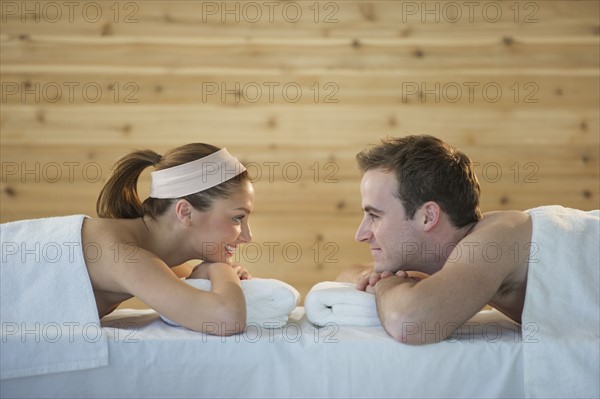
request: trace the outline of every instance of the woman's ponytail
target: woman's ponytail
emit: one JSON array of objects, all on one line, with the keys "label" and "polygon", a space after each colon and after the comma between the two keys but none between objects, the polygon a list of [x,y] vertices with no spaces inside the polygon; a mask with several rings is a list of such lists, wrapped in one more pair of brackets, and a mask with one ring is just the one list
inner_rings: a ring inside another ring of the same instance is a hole
[{"label": "woman's ponytail", "polygon": [[99,195],[96,206],[96,210],[99,217],[104,218],[120,218],[129,219],[138,218],[143,216],[142,207],[137,191],[137,185],[138,179],[144,169],[150,166],[156,165],[162,156],[151,150],[142,150],[133,152],[123,157],[117,161],[113,172],[104,186]]}]

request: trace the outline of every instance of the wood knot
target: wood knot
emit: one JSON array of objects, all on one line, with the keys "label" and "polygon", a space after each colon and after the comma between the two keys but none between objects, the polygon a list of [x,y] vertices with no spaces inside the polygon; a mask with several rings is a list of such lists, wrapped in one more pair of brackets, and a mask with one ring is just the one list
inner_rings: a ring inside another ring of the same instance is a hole
[{"label": "wood knot", "polygon": [[588,163],[590,159],[588,155],[583,155],[581,158],[581,160],[584,165],[588,164]]},{"label": "wood knot", "polygon": [[18,40],[25,41],[30,41],[31,39],[30,35],[26,33],[22,33],[17,36]]},{"label": "wood knot", "polygon": [[592,192],[589,190],[584,190],[582,193],[583,197],[587,199],[588,199],[592,198]]},{"label": "wood knot", "polygon": [[277,119],[274,117],[270,117],[267,122],[267,126],[272,129],[277,127]]},{"label": "wood knot", "polygon": [[352,44],[351,42],[351,46],[354,48],[358,48],[361,47],[362,44],[361,43],[358,39],[353,39]]},{"label": "wood knot", "polygon": [[347,205],[345,201],[343,200],[339,201],[336,205],[336,209],[338,210],[342,210],[347,207],[345,206]]},{"label": "wood knot", "polygon": [[372,5],[372,4],[365,3],[361,3],[359,7],[360,12],[366,20],[371,21],[375,21],[376,19],[374,9]]},{"label": "wood knot", "polygon": [[36,114],[36,120],[40,123],[45,123],[46,119],[45,118],[45,112],[42,110],[38,110]]},{"label": "wood knot", "polygon": [[129,135],[131,132],[133,128],[132,127],[130,124],[126,124],[122,127],[122,131],[125,135]]},{"label": "wood knot", "polygon": [[555,91],[555,94],[558,96],[562,96],[563,94],[563,90],[561,88],[557,88]]},{"label": "wood knot", "polygon": [[319,242],[323,242],[324,240],[324,236],[321,234],[317,234],[315,238],[316,241]]},{"label": "wood knot", "polygon": [[16,193],[15,189],[11,186],[6,186],[3,191],[4,191],[5,194],[10,197],[15,197],[17,193]]},{"label": "wood knot", "polygon": [[509,36],[506,36],[502,38],[502,43],[507,46],[512,46],[514,44],[514,40],[513,38]]},{"label": "wood knot", "polygon": [[506,196],[502,196],[499,201],[501,205],[505,205],[509,202],[509,198]]},{"label": "wood knot", "polygon": [[155,92],[158,93],[162,93],[163,91],[163,86],[161,85],[156,85],[154,89]]},{"label": "wood knot", "polygon": [[400,32],[399,30],[398,36],[403,37],[407,37],[411,35],[412,33],[412,28],[408,27],[404,29],[403,28]]},{"label": "wood knot", "polygon": [[586,131],[588,129],[588,125],[586,121],[581,121],[580,126],[579,125],[580,129],[581,130]]},{"label": "wood knot", "polygon": [[112,24],[108,23],[105,23],[102,27],[100,32],[101,36],[109,36],[113,35],[113,31]]},{"label": "wood knot", "polygon": [[395,117],[392,116],[388,118],[388,124],[390,127],[394,127],[397,126],[397,121]]},{"label": "wood knot", "polygon": [[418,58],[423,58],[425,54],[424,53],[421,49],[418,49],[413,52],[413,55]]}]

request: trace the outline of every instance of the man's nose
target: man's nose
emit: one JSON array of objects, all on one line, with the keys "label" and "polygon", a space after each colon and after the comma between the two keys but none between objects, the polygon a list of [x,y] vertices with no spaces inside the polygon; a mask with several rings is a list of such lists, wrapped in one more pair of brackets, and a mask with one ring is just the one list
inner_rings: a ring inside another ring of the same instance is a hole
[{"label": "man's nose", "polygon": [[368,241],[371,237],[372,235],[370,229],[369,229],[365,226],[365,222],[363,219],[363,221],[359,227],[355,235],[355,240],[359,242],[364,242]]}]

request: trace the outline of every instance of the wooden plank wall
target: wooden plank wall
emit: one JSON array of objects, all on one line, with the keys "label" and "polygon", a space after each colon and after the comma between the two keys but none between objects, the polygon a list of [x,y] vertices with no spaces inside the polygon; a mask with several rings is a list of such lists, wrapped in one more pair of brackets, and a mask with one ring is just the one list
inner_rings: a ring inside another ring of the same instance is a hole
[{"label": "wooden plank wall", "polygon": [[[478,1],[470,2],[410,1],[281,1],[266,2],[208,1],[108,1],[87,2],[1,1],[1,70],[2,98],[0,115],[2,171],[0,221],[79,213],[95,215],[95,199],[115,159],[132,149],[149,147],[159,151],[190,142],[206,142],[225,147],[249,164],[257,192],[255,213],[251,221],[255,240],[237,255],[255,276],[279,278],[294,285],[304,294],[317,281],[332,279],[346,265],[371,259],[366,246],[354,242],[353,235],[361,218],[358,174],[353,157],[362,148],[386,136],[426,133],[441,137],[464,149],[476,162],[483,193],[482,210],[523,209],[548,203],[587,209],[599,208],[599,3],[595,1]],[[140,183],[140,193],[148,193],[146,175]]]}]

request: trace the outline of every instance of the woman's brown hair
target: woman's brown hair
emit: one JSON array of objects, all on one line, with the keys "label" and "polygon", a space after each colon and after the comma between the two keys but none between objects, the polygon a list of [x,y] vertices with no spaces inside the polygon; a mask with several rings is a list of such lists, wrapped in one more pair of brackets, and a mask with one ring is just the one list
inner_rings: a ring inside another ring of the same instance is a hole
[{"label": "woman's brown hair", "polygon": [[[140,150],[132,152],[119,159],[115,164],[113,172],[102,189],[97,200],[96,209],[98,216],[102,218],[121,218],[128,219],[139,218],[145,215],[155,218],[163,214],[176,199],[159,199],[150,197],[141,202],[137,190],[137,184],[139,177],[144,169],[152,165],[158,170],[165,169],[194,161],[207,156],[219,150],[217,146],[201,143],[192,143],[169,150],[162,156],[151,150]],[[215,199],[228,197],[238,190],[243,183],[250,180],[248,173],[246,171],[216,186],[200,192],[181,197],[190,203],[196,210],[205,211],[210,207]]]}]

